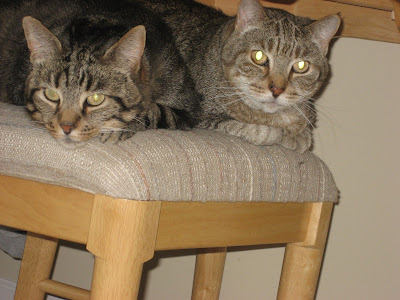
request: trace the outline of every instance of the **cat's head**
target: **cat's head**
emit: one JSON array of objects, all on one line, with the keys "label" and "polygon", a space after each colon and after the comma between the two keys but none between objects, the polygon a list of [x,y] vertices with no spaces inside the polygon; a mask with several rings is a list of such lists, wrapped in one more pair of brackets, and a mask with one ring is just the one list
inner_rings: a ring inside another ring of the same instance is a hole
[{"label": "cat's head", "polygon": [[329,44],[340,24],[340,19],[338,15],[331,15],[314,22],[305,18],[296,17],[285,11],[274,9],[264,9],[257,0],[242,0],[239,5],[237,16],[232,24],[222,52],[222,63],[225,77],[239,92],[244,103],[253,109],[268,113],[273,113],[308,100],[313,97],[327,78],[329,71],[329,65],[326,57]]},{"label": "cat's head", "polygon": [[141,88],[143,63],[142,59],[145,45],[146,33],[143,26],[137,26],[124,35],[120,40],[104,51],[96,53],[87,48],[69,49],[61,44],[60,40],[39,21],[31,17],[24,17],[23,26],[30,54],[31,70],[26,82],[25,97],[27,107],[33,119],[44,124],[54,138],[67,147],[75,147],[96,136],[115,134],[119,137],[133,129],[132,122],[138,122],[144,124],[144,119],[149,103]]}]

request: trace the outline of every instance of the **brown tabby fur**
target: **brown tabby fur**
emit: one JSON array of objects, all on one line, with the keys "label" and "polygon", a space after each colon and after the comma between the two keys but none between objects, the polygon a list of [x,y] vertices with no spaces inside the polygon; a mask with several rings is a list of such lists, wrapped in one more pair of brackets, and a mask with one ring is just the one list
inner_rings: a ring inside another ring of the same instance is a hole
[{"label": "brown tabby fur", "polygon": [[[302,152],[310,148],[312,125],[315,119],[314,96],[326,82],[329,72],[329,66],[326,56],[330,40],[338,29],[340,18],[336,15],[329,16],[315,22],[306,18],[296,17],[282,10],[263,8],[257,0],[241,0],[236,17],[229,17],[220,12],[190,0],[143,0],[143,3],[161,16],[171,28],[178,48],[188,67],[195,82],[195,87],[203,96],[202,113],[198,127],[215,129],[244,139],[252,143],[261,145],[280,144],[292,149]],[[266,65],[257,65],[251,58],[252,52],[260,49],[268,58]],[[309,62],[310,66],[309,70],[303,74],[295,73],[292,68],[299,61]]]}]

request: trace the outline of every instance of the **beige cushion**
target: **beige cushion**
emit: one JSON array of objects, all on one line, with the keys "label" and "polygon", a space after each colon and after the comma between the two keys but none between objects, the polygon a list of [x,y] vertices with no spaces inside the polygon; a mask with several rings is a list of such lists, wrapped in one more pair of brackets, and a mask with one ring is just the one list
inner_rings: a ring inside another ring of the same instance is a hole
[{"label": "beige cushion", "polygon": [[19,177],[78,189],[94,193],[99,193],[120,198],[143,200],[188,201],[249,201],[296,202],[337,201],[338,193],[331,174],[326,165],[312,153],[299,154],[279,146],[255,146],[234,137],[207,130],[180,131],[160,130],[153,130],[137,133],[133,138],[115,145],[103,144],[97,140],[90,141],[82,148],[71,150],[63,148],[49,134],[46,129],[31,121],[23,108],[0,103],[0,174]]}]

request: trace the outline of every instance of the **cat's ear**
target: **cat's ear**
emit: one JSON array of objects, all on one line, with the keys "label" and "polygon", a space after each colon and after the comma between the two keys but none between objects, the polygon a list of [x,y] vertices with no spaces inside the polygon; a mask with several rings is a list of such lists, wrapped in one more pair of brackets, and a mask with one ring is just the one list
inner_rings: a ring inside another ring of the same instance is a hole
[{"label": "cat's ear", "polygon": [[135,27],[128,32],[116,43],[110,48],[106,52],[103,59],[112,60],[112,62],[117,64],[117,66],[126,69],[127,67],[129,71],[138,72],[139,68],[140,69],[142,57],[144,52],[146,40],[146,31],[144,26],[140,25]]},{"label": "cat's ear", "polygon": [[60,54],[62,47],[60,42],[55,35],[52,34],[41,22],[34,18],[29,16],[23,17],[22,23],[28,47],[30,51],[30,59],[32,63],[40,63],[49,58]]},{"label": "cat's ear", "polygon": [[334,15],[330,15],[316,21],[308,26],[312,33],[314,41],[319,47],[325,56],[328,51],[329,44],[331,40],[339,28],[341,21],[340,16],[336,14]]},{"label": "cat's ear", "polygon": [[239,4],[237,13],[235,26],[235,30],[242,33],[253,27],[263,21],[266,16],[264,9],[259,0],[241,0]]}]

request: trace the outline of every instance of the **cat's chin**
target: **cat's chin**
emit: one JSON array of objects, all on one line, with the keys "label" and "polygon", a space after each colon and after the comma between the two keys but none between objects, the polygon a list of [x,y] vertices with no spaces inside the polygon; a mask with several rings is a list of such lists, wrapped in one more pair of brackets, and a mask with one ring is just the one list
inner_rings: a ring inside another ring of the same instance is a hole
[{"label": "cat's chin", "polygon": [[61,139],[56,139],[59,144],[63,147],[69,150],[73,150],[76,149],[81,148],[87,144],[84,142],[71,140],[70,138],[63,138]]},{"label": "cat's chin", "polygon": [[266,113],[270,113],[270,114],[278,112],[284,109],[287,106],[279,104],[275,101],[260,101],[251,99],[247,99],[243,101],[246,105],[253,109],[261,111]]}]

